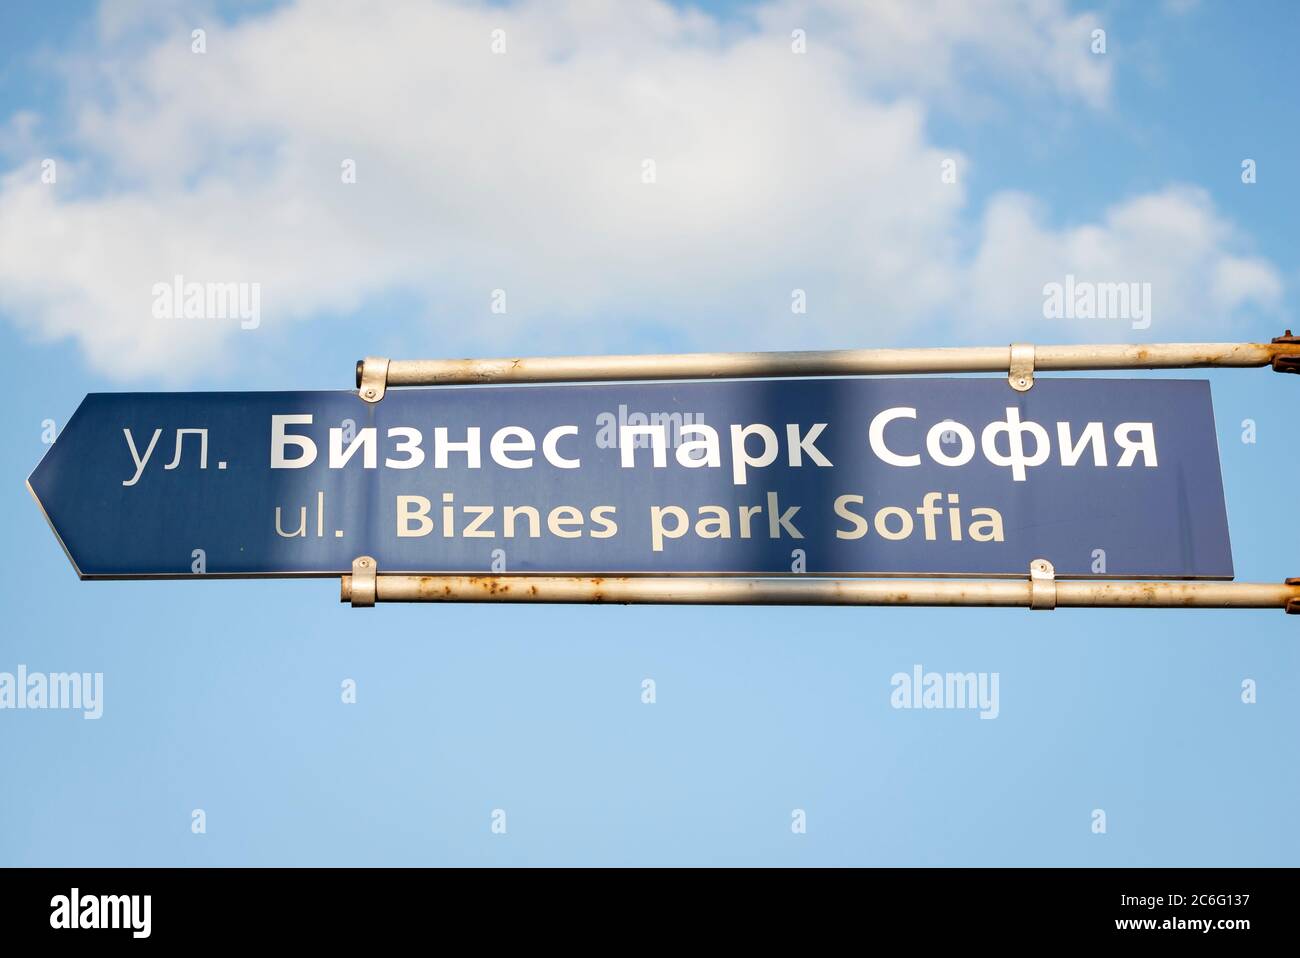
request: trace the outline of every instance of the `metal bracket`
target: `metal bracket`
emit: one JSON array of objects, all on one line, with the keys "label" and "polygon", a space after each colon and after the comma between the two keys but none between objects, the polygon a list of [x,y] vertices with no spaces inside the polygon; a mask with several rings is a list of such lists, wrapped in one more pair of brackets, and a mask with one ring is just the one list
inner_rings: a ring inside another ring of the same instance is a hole
[{"label": "metal bracket", "polygon": [[374,357],[368,357],[357,363],[356,372],[356,381],[360,397],[364,401],[377,404],[384,396],[386,388],[390,361],[386,358]]},{"label": "metal bracket", "polygon": [[1034,385],[1035,345],[1027,343],[1012,343],[1010,347],[1009,375],[1008,380],[1012,389],[1021,392],[1028,392]]},{"label": "metal bracket", "polygon": [[376,601],[377,585],[376,580],[377,564],[375,558],[368,556],[361,556],[353,559],[350,596],[352,607],[373,607]]},{"label": "metal bracket", "polygon": [[[1300,598],[1294,597],[1288,600],[1285,609],[1286,613],[1300,615]],[[1300,577],[1290,577],[1285,580],[1285,584],[1291,586],[1300,586]]]},{"label": "metal bracket", "polygon": [[1030,610],[1054,610],[1057,606],[1057,592],[1054,568],[1050,562],[1044,559],[1034,559],[1030,565]]},{"label": "metal bracket", "polygon": [[[1275,355],[1272,360],[1272,367],[1275,372],[1300,373],[1300,354],[1286,354],[1284,355]],[[1300,345],[1300,336],[1293,335],[1291,330],[1287,328],[1283,336],[1272,338],[1271,343],[1277,345]]]}]

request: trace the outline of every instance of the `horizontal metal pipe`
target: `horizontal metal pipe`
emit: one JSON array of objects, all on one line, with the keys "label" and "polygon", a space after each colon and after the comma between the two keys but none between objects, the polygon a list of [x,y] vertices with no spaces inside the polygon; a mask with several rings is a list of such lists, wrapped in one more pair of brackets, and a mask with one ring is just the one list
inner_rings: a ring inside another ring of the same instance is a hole
[{"label": "horizontal metal pipe", "polygon": [[[396,386],[661,380],[666,379],[750,378],[987,372],[1007,372],[1011,363],[1010,346],[990,347],[629,355],[440,360],[390,360],[387,372],[387,385]],[[1181,343],[1135,345],[1131,344],[1035,346],[1034,368],[1044,371],[1266,366],[1279,356],[1300,356],[1300,343]]]},{"label": "horizontal metal pipe", "polygon": [[1058,371],[1085,370],[1226,367],[1260,367],[1268,365],[1279,355],[1300,355],[1300,345],[1263,343],[1176,343],[1166,344],[1061,345],[1035,347],[1035,367],[1039,370]]},{"label": "horizontal metal pipe", "polygon": [[[1032,586],[1029,580],[989,581],[955,580],[904,580],[639,576],[635,577],[396,575],[376,576],[376,600],[380,602],[487,602],[627,604],[941,606],[1030,607]],[[1055,588],[1056,607],[1220,608],[1225,609],[1300,608],[1300,584],[1180,582],[1101,582],[1065,580],[1047,584],[1046,588]],[[341,601],[352,601],[352,576],[342,576]]]},{"label": "horizontal metal pipe", "polygon": [[1057,581],[1057,607],[1160,608],[1202,608],[1241,609],[1286,608],[1291,601],[1300,602],[1300,585],[1261,583],[1187,582],[1104,583],[1084,581]]}]

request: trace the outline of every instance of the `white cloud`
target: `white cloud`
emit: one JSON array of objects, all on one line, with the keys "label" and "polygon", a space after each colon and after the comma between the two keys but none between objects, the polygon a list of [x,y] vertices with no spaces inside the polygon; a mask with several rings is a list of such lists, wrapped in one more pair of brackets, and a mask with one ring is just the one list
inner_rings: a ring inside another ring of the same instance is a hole
[{"label": "white cloud", "polygon": [[1092,12],[1071,16],[1058,0],[875,0],[782,0],[761,10],[760,21],[775,33],[797,26],[810,30],[810,43],[838,50],[850,57],[855,71],[869,79],[874,88],[924,91],[950,97],[960,94],[961,81],[992,71],[1023,85],[1045,85],[1058,92],[1100,107],[1108,98],[1111,81],[1110,59],[1090,53],[1091,33],[1102,24]]},{"label": "white cloud", "polygon": [[[1277,298],[1279,281],[1271,264],[1239,257],[1233,232],[1200,194],[1176,190],[1128,201],[1091,226],[1052,230],[1026,200],[1007,194],[988,204],[974,254],[962,252],[971,214],[963,187],[971,165],[962,152],[927,141],[925,98],[953,78],[956,64],[992,63],[1012,82],[1097,106],[1108,96],[1109,72],[1086,52],[1091,20],[1049,0],[1013,4],[781,2],[760,9],[752,31],[660,3],[529,2],[508,9],[404,2],[375,6],[336,1],[295,5],[224,28],[207,18],[207,54],[192,54],[185,17],[142,49],[129,17],[105,10],[103,50],[75,70],[75,139],[86,155],[76,168],[99,189],[41,185],[33,162],[0,178],[0,306],[38,336],[76,338],[93,366],[116,375],[185,374],[213,360],[237,325],[150,318],[151,287],[179,273],[192,280],[260,282],[263,325],[302,321],[395,288],[415,292],[449,334],[508,351],[522,323],[547,323],[558,351],[586,351],[619,338],[592,318],[640,316],[705,349],[888,343],[906,326],[962,318],[968,327],[1027,338],[1026,323],[1041,322],[1041,284],[1067,268],[1148,272],[1176,303],[1204,294],[1222,311]],[[488,316],[489,294],[507,289],[508,316]],[[809,315],[791,317],[790,291],[808,290]],[[808,54],[791,54],[790,29],[809,29]],[[959,165],[959,185],[940,183],[940,164],[949,157]],[[357,184],[339,182],[345,157],[357,164]],[[505,30],[507,54],[489,50],[495,29]],[[641,182],[646,158],[656,161],[657,183]]]},{"label": "white cloud", "polygon": [[985,213],[978,253],[967,272],[971,323],[1011,335],[1039,316],[1033,331],[1041,340],[1092,338],[1095,342],[1129,338],[1131,326],[1113,320],[1041,320],[1045,284],[1064,283],[1068,274],[1089,283],[1150,283],[1152,328],[1143,335],[1146,340],[1190,340],[1213,331],[1224,335],[1241,324],[1229,321],[1251,307],[1275,308],[1281,295],[1281,280],[1275,268],[1264,259],[1241,257],[1229,252],[1237,238],[1203,191],[1182,186],[1126,200],[1107,210],[1099,222],[1059,229],[1048,228],[1039,205],[1021,194],[996,196]]}]

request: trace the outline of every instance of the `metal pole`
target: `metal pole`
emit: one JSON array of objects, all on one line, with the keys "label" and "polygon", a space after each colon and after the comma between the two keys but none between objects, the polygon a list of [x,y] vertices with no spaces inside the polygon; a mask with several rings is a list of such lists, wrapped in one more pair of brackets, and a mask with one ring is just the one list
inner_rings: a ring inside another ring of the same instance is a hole
[{"label": "metal pole", "polygon": [[[1248,609],[1277,608],[1300,614],[1300,579],[1288,579],[1285,584],[1197,582],[1030,581],[914,580],[639,576],[599,577],[524,575],[484,576],[391,574],[374,576],[374,602],[488,602],[711,605],[789,605],[1051,607]],[[353,602],[353,576],[344,575],[341,584],[341,602]],[[1048,605],[1042,602],[1042,589],[1049,589]]]},{"label": "metal pole", "polygon": [[[357,386],[365,379],[378,390],[366,398],[376,402],[385,386],[407,386],[661,380],[676,379],[800,377],[985,372],[1008,372],[1013,364],[1013,347],[973,347],[965,348],[880,349],[820,351],[671,354],[440,360],[392,360],[369,358],[357,364]],[[1027,346],[1033,368],[1042,371],[1271,366],[1277,371],[1300,372],[1300,339],[1289,332],[1269,343],[1202,343]]]}]

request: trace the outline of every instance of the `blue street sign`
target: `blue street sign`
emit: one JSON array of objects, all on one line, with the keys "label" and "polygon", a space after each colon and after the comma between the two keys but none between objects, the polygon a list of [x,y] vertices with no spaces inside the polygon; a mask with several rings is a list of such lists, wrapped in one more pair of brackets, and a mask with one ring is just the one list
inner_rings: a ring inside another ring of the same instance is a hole
[{"label": "blue street sign", "polygon": [[373,555],[380,572],[448,573],[1026,575],[1032,559],[1048,559],[1060,576],[1230,579],[1233,572],[1209,385],[1205,381],[1041,378],[1024,394],[993,378],[825,379],[392,389],[375,405],[350,392],[92,394],[86,398],[28,482],[81,577],[340,575],[355,557]]}]

